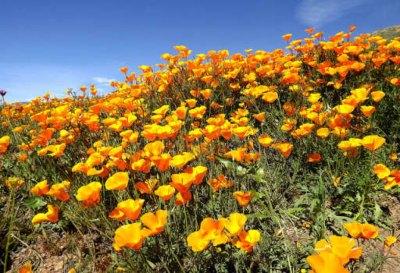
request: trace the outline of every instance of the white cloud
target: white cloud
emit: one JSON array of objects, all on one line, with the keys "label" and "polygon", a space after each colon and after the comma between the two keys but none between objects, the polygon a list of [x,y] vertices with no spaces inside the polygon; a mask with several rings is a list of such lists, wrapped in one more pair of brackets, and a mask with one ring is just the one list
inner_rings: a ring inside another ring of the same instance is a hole
[{"label": "white cloud", "polygon": [[92,79],[96,82],[100,84],[107,85],[108,85],[113,81],[115,81],[115,79],[113,79],[102,77],[93,77]]},{"label": "white cloud", "polygon": [[369,0],[302,0],[297,10],[297,17],[306,25],[315,27],[319,27],[326,23],[334,21],[339,18],[343,16],[347,13],[352,9],[358,7]]}]

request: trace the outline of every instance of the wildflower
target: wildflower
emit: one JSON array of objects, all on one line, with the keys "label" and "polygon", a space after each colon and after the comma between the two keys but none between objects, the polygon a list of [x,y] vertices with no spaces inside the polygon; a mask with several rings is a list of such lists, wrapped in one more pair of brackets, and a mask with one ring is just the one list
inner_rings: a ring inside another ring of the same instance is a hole
[{"label": "wildflower", "polygon": [[273,148],[277,150],[286,158],[288,158],[292,152],[293,150],[293,144],[287,142],[283,142],[281,143],[277,143],[272,145]]},{"label": "wildflower", "polygon": [[237,191],[236,190],[233,194],[233,195],[240,206],[244,206],[248,205],[251,200],[252,196],[251,197],[251,192]]},{"label": "wildflower", "polygon": [[194,177],[191,173],[183,172],[185,173],[173,174],[171,176],[172,181],[170,184],[179,191],[184,191],[189,189],[194,181]]},{"label": "wildflower", "polygon": [[367,149],[371,151],[374,151],[381,147],[385,142],[385,139],[382,137],[375,135],[367,135],[369,136],[365,136],[362,140],[362,145]]},{"label": "wildflower", "polygon": [[258,138],[259,143],[264,147],[268,147],[273,143],[274,139],[266,135],[263,135]]},{"label": "wildflower", "polygon": [[216,192],[224,188],[229,188],[233,186],[233,182],[223,175],[219,175],[218,177],[212,179],[208,182],[214,192]]},{"label": "wildflower", "polygon": [[360,147],[362,144],[362,140],[360,139],[355,138],[351,138],[348,140],[339,142],[338,147],[341,150],[345,152],[354,153],[358,147]]},{"label": "wildflower", "polygon": [[374,91],[370,93],[371,97],[374,102],[380,102],[383,98],[385,95],[386,94],[382,91],[378,90],[379,91]]},{"label": "wildflower", "polygon": [[189,152],[185,152],[182,154],[180,154],[173,157],[171,161],[171,166],[175,167],[176,168],[181,168],[187,164],[187,163],[196,158],[195,157],[194,154]]},{"label": "wildflower", "polygon": [[135,223],[131,224],[128,224],[121,226],[115,230],[114,241],[113,246],[116,251],[120,251],[123,248],[127,248],[132,249],[137,251],[138,250],[142,247],[143,242],[145,238],[143,232],[141,228],[141,223]]},{"label": "wildflower", "polygon": [[128,199],[118,203],[117,207],[109,213],[109,217],[120,221],[128,220],[135,221],[139,216],[141,212],[142,207],[144,203],[144,199],[138,199],[134,200],[132,199]]},{"label": "wildflower", "polygon": [[307,155],[307,162],[310,163],[317,163],[321,161],[322,159],[322,157],[320,153],[314,152]]},{"label": "wildflower", "polygon": [[276,101],[278,98],[278,93],[274,91],[270,91],[265,93],[264,94],[262,97],[263,100],[268,103],[272,103]]},{"label": "wildflower", "polygon": [[204,218],[201,223],[199,230],[192,233],[187,237],[187,241],[188,245],[192,248],[192,250],[196,252],[204,250],[208,246],[211,241],[215,246],[226,243],[230,240],[224,232],[224,226],[222,221],[209,218]]},{"label": "wildflower", "polygon": [[189,189],[182,189],[176,194],[175,203],[177,205],[184,205],[186,204],[192,199],[192,195]]},{"label": "wildflower", "polygon": [[377,175],[379,179],[383,179],[388,177],[389,176],[391,172],[389,168],[382,164],[375,164],[373,167],[373,172]]},{"label": "wildflower", "polygon": [[266,114],[265,112],[261,112],[257,114],[253,114],[253,116],[257,121],[263,123],[261,122],[265,122],[266,118]]},{"label": "wildflower", "polygon": [[205,177],[208,170],[208,168],[204,166],[199,165],[192,168],[187,168],[186,167],[185,172],[190,173],[193,177],[194,178],[193,183],[194,185],[198,185],[202,183],[204,178]]},{"label": "wildflower", "polygon": [[28,154],[23,152],[21,153],[19,153],[18,156],[18,161],[23,162],[25,162],[28,158]]},{"label": "wildflower", "polygon": [[376,110],[377,109],[373,106],[366,106],[364,105],[360,107],[361,112],[367,117],[371,117],[372,115]]},{"label": "wildflower", "polygon": [[134,187],[142,194],[150,194],[152,193],[154,188],[158,182],[158,180],[153,178],[152,178],[150,179],[149,179],[144,182],[139,182],[135,183]]},{"label": "wildflower", "polygon": [[222,218],[220,219],[224,226],[231,235],[236,235],[241,231],[242,231],[247,220],[247,217],[243,214],[235,212],[236,213],[231,213],[228,218]]},{"label": "wildflower", "polygon": [[165,148],[164,143],[160,141],[156,141],[146,144],[146,145],[143,150],[143,155],[146,157],[156,156],[160,156],[163,152]]},{"label": "wildflower", "polygon": [[209,244],[209,240],[206,240],[203,235],[201,231],[195,231],[188,235],[187,239],[187,243],[189,247],[191,247],[192,250],[196,252],[203,251]]},{"label": "wildflower", "polygon": [[70,187],[70,182],[67,180],[65,180],[60,183],[54,184],[53,184],[50,189],[47,193],[48,196],[51,196],[59,200],[64,202],[69,200],[70,198],[68,191]]},{"label": "wildflower", "polygon": [[282,36],[283,41],[284,40],[287,42],[288,41],[292,38],[292,34],[289,33]]},{"label": "wildflower", "polygon": [[345,228],[352,238],[361,238],[359,237],[366,239],[376,238],[378,235],[378,228],[375,226],[367,223],[361,224],[363,223],[354,222],[344,223],[344,228]]},{"label": "wildflower", "polygon": [[168,214],[169,213],[165,210],[157,210],[156,213],[149,212],[144,214],[140,217],[140,220],[144,226],[148,228],[147,235],[149,236],[153,236],[158,234],[164,231],[164,228],[167,222]]},{"label": "wildflower", "polygon": [[5,153],[7,150],[9,146],[11,141],[10,142],[10,137],[8,136],[4,136],[0,137],[0,155]]},{"label": "wildflower", "polygon": [[53,205],[47,205],[47,208],[49,210],[45,213],[39,213],[35,215],[32,219],[32,224],[35,225],[39,224],[43,222],[48,222],[55,223],[58,221],[59,217],[59,208]]},{"label": "wildflower", "polygon": [[360,247],[356,247],[356,242],[354,239],[343,236],[337,236],[333,235],[329,236],[327,240],[323,239],[319,241],[315,244],[315,251],[318,253],[322,253],[326,251],[333,253],[337,257],[338,257],[342,265],[346,264],[352,259],[357,259],[362,255],[362,250]]},{"label": "wildflower", "polygon": [[126,74],[128,72],[128,68],[129,67],[125,66],[120,68],[120,72],[123,74]]},{"label": "wildflower", "polygon": [[128,172],[117,172],[107,179],[105,186],[107,190],[124,190],[127,188],[129,179]]},{"label": "wildflower", "polygon": [[45,155],[50,152],[50,154],[49,155],[53,157],[59,157],[63,155],[66,147],[66,143],[62,143],[58,145],[50,145],[42,149],[37,152],[39,156],[41,156]]},{"label": "wildflower", "polygon": [[87,207],[93,206],[99,203],[100,201],[100,193],[102,186],[102,184],[98,182],[92,182],[84,186],[81,186],[77,191],[76,198],[78,201],[82,201],[84,206]]},{"label": "wildflower", "polygon": [[175,190],[172,186],[168,185],[163,185],[159,187],[155,191],[154,193],[165,201],[168,201],[174,195],[175,191]]},{"label": "wildflower", "polygon": [[387,236],[385,239],[384,244],[386,247],[390,247],[395,243],[397,242],[397,237],[393,236]]},{"label": "wildflower", "polygon": [[354,106],[347,104],[343,104],[336,106],[335,109],[338,113],[343,114],[349,114],[353,112],[355,108]]},{"label": "wildflower", "polygon": [[323,251],[323,252],[309,256],[307,258],[307,262],[310,266],[312,270],[313,273],[349,273],[349,272],[343,265],[339,257],[337,257],[334,253],[327,251]]},{"label": "wildflower", "polygon": [[238,240],[236,241],[235,246],[239,248],[248,253],[252,252],[253,248],[261,239],[261,235],[259,231],[257,230],[250,230],[246,231],[241,231],[238,236]]},{"label": "wildflower", "polygon": [[396,152],[394,152],[389,155],[389,159],[393,161],[397,161],[398,160],[398,156]]},{"label": "wildflower", "polygon": [[49,190],[49,186],[47,180],[42,180],[44,181],[39,182],[34,186],[30,189],[30,191],[33,195],[38,196],[43,196],[47,194]]}]

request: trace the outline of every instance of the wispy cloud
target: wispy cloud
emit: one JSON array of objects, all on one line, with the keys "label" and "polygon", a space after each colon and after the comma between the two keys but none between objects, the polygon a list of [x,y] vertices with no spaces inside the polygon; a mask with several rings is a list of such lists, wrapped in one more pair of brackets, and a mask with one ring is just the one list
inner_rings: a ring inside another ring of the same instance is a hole
[{"label": "wispy cloud", "polygon": [[305,24],[309,26],[319,27],[329,22],[335,21],[337,19],[345,15],[350,11],[355,8],[365,3],[370,0],[302,0],[297,10],[297,18]]},{"label": "wispy cloud", "polygon": [[104,77],[93,77],[92,79],[97,83],[105,85],[109,85],[112,81],[115,81],[115,79],[112,79]]}]

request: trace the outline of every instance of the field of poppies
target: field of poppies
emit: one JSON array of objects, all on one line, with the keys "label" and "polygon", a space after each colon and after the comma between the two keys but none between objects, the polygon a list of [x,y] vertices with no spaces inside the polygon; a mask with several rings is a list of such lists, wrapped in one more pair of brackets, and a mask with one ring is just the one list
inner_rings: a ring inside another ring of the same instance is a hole
[{"label": "field of poppies", "polygon": [[353,35],[353,27],[325,39],[322,32],[306,29],[305,39],[294,39],[291,34],[282,35],[286,48],[269,51],[248,49],[241,53],[232,54],[227,50],[211,51],[193,56],[191,50],[182,45],[175,46],[175,52],[162,54],[163,63],[154,66],[140,65],[141,73],[132,73],[128,67],[121,67],[121,81],[111,83],[113,92],[99,97],[95,85],[83,86],[77,91],[71,90],[66,98],[56,98],[46,95],[25,103],[3,103],[0,109],[0,260],[5,272],[303,272],[326,273],[363,272],[399,272],[400,194],[400,38],[388,39],[372,34]]}]

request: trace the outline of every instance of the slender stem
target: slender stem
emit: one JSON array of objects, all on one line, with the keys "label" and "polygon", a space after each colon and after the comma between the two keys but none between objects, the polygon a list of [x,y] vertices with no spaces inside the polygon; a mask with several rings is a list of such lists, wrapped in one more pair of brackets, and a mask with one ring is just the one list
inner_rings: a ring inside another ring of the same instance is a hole
[{"label": "slender stem", "polygon": [[7,266],[9,250],[11,236],[14,225],[15,217],[14,210],[15,200],[14,196],[15,192],[13,188],[11,191],[10,198],[11,203],[10,206],[11,218],[9,224],[9,228],[7,234],[5,250],[4,264],[4,268],[3,273],[7,272]]}]

